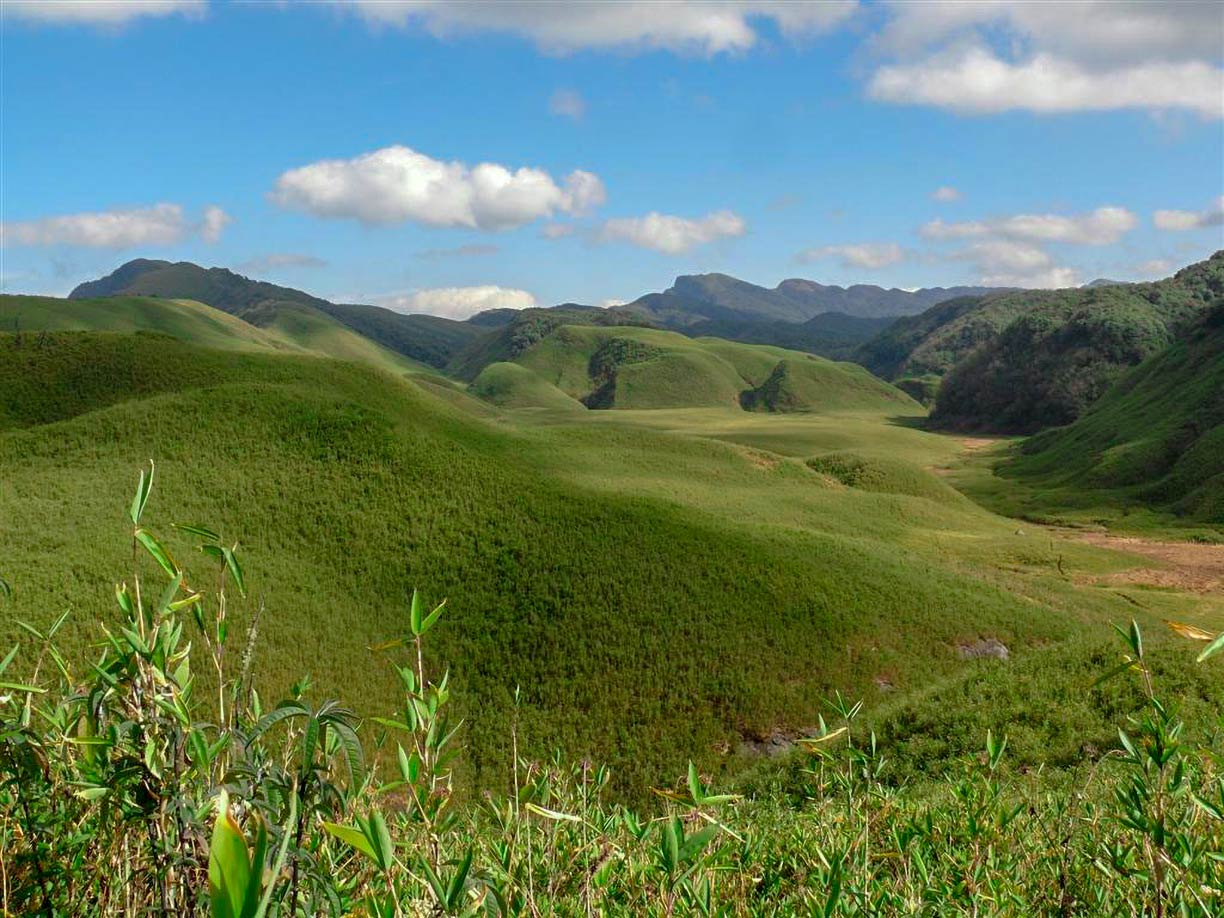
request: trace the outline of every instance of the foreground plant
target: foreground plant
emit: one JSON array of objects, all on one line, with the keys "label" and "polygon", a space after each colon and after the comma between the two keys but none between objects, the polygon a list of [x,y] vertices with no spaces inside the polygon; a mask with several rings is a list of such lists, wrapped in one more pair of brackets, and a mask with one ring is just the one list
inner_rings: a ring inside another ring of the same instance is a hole
[{"label": "foreground plant", "polygon": [[[589,763],[533,762],[520,755],[517,719],[511,726],[506,787],[477,801],[459,795],[452,766],[463,749],[447,671],[429,664],[426,641],[447,610],[413,592],[400,636],[372,650],[392,667],[403,699],[395,715],[364,720],[334,701],[314,701],[306,679],[270,708],[261,700],[253,653],[262,609],[251,614],[239,649],[229,627],[247,588],[237,546],[203,524],[176,527],[204,566],[193,575],[144,520],[155,477],[150,465],[130,506],[132,569],[114,592],[120,620],[103,631],[100,657],[80,670],[55,647],[65,616],[44,630],[23,626],[33,646],[12,648],[0,661],[0,907],[5,915],[210,915],[216,918],[291,918],[320,915],[821,915],[1211,915],[1224,913],[1224,786],[1217,743],[1193,747],[1173,709],[1159,698],[1138,625],[1123,632],[1128,653],[1111,676],[1134,673],[1142,684],[1146,706],[1085,780],[1010,771],[1005,737],[988,732],[983,753],[946,778],[898,788],[873,733],[863,737],[857,720],[863,706],[836,695],[815,736],[804,741],[799,793],[748,798],[713,791],[696,766],[658,793],[659,805],[648,815],[607,800],[608,772]],[[1209,642],[1203,658],[1224,646],[1224,640],[1200,631],[1186,636]],[[202,659],[209,682],[198,681],[191,662]]]}]

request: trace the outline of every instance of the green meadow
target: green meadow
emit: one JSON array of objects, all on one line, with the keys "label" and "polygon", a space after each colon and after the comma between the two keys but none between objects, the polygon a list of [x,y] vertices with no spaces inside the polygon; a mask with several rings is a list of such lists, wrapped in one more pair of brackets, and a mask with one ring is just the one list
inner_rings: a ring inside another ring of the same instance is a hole
[{"label": "green meadow", "polygon": [[[190,550],[173,525],[207,520],[239,545],[250,576],[248,597],[233,610],[236,628],[263,607],[257,650],[262,693],[276,698],[307,673],[318,696],[338,698],[364,715],[382,714],[393,704],[397,681],[370,651],[386,636],[412,587],[447,604],[452,624],[434,645],[438,664],[451,667],[465,720],[462,774],[467,787],[501,786],[515,693],[523,748],[537,757],[556,751],[609,764],[617,793],[633,798],[678,774],[688,760],[727,776],[758,765],[745,742],[810,730],[834,692],[861,700],[916,769],[934,769],[978,744],[981,730],[996,723],[1031,762],[1071,760],[1076,730],[1108,744],[1115,708],[1088,692],[1111,622],[1137,617],[1152,626],[1173,615],[1211,629],[1224,627],[1219,597],[1148,589],[1140,609],[1123,590],[1093,583],[1138,562],[985,510],[952,487],[948,469],[966,461],[961,439],[923,430],[924,408],[856,368],[781,351],[636,329],[562,328],[581,348],[567,355],[555,340],[481,373],[469,391],[439,377],[393,372],[378,358],[350,364],[287,351],[282,340],[310,340],[272,325],[219,351],[160,334],[31,333],[0,338],[0,544],[5,545],[4,576],[15,586],[4,636],[17,641],[16,619],[44,625],[67,609],[64,640],[84,660],[99,622],[113,621],[110,580],[126,561],[115,497],[150,458],[157,462],[160,500],[150,519],[175,553]],[[577,400],[593,391],[592,360],[611,339],[656,349],[620,355],[618,398],[653,373],[668,376],[690,361],[728,382],[713,406],[588,410]],[[780,363],[794,360],[804,374],[804,410],[745,411],[734,388],[761,387]],[[1055,667],[1078,704],[1039,722],[1010,721],[1022,707],[1054,689],[1037,675]],[[510,378],[503,388],[546,393],[520,409],[479,400],[497,367]],[[957,724],[940,726],[939,755],[930,754],[931,731],[895,726],[936,707]],[[1009,660],[963,660],[960,647],[995,639],[1010,649]],[[945,704],[985,680],[998,700],[983,707]],[[1172,666],[1187,687],[1211,678],[1202,668]],[[1180,660],[1189,652],[1156,636],[1153,644]],[[193,305],[158,304],[198,320]]]}]

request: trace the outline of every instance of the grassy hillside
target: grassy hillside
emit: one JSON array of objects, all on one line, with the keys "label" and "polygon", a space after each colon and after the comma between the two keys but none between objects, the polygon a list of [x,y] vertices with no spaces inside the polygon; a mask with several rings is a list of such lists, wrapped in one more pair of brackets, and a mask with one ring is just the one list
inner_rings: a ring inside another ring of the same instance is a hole
[{"label": "grassy hillside", "polygon": [[0,332],[68,331],[160,332],[201,346],[223,350],[253,351],[273,349],[292,350],[292,345],[277,334],[260,329],[236,317],[199,302],[130,296],[67,300],[49,297],[16,295],[0,295]]},{"label": "grassy hillside", "polygon": [[[577,324],[555,315],[525,316],[500,332],[478,359],[493,355],[533,372],[549,388],[517,386],[520,405],[530,390],[545,393],[555,389],[593,409],[642,409],[712,407],[773,411],[830,411],[912,405],[911,399],[852,364],[837,364],[811,355],[772,347],[747,345],[715,338],[691,339],[673,332],[635,327]],[[467,372],[481,365],[474,358]]]},{"label": "grassy hillside", "polygon": [[[537,423],[476,418],[456,399],[374,370],[305,357],[215,354],[159,337],[69,336],[34,359],[8,336],[0,341],[9,430],[0,433],[0,544],[5,547],[4,574],[16,589],[6,639],[16,618],[45,623],[64,608],[75,609],[64,634],[80,652],[95,620],[108,621],[110,578],[130,561],[112,496],[151,455],[158,460],[161,501],[148,520],[180,554],[192,543],[169,524],[205,520],[242,545],[251,599],[232,608],[234,630],[262,603],[259,653],[263,697],[277,697],[305,671],[321,696],[336,695],[364,713],[386,711],[396,695],[394,674],[373,664],[369,648],[395,631],[406,590],[419,585],[431,599],[451,596],[451,626],[440,636],[435,663],[452,663],[464,703],[467,776],[501,782],[515,686],[521,686],[520,741],[527,754],[544,755],[556,747],[613,764],[621,791],[634,793],[696,758],[705,768],[732,768],[743,738],[805,728],[833,689],[874,700],[882,673],[899,692],[927,691],[967,673],[956,645],[987,635],[1005,641],[1019,657],[1078,637],[1129,606],[1110,594],[1084,594],[1056,576],[1044,536],[1015,534],[1009,522],[910,487],[870,489],[844,484],[800,460],[838,450],[925,463],[951,449],[944,438],[886,422],[890,414],[921,414],[904,399],[893,409],[868,392],[877,414],[776,417],[737,410],[555,413]],[[76,394],[32,410],[15,384]],[[1067,566],[1118,564],[1087,548],[1069,547]],[[705,359],[727,362],[741,347],[707,342]],[[73,558],[67,574],[47,557]],[[1023,568],[1024,575],[999,574],[1001,564]],[[569,329],[595,338],[613,329]],[[762,372],[772,362],[749,349]]]},{"label": "grassy hillside", "polygon": [[1125,374],[1090,410],[1069,426],[1046,431],[1024,441],[998,470],[1011,490],[1011,509],[1031,515],[1084,517],[1116,516],[1154,508],[1193,522],[1224,524],[1224,305],[1211,310],[1180,341]]},{"label": "grassy hillside", "polygon": [[[70,295],[71,299],[112,297],[120,295],[191,299],[258,324],[269,324],[266,315],[269,309],[293,304],[300,308],[285,321],[319,342],[327,338],[334,345],[335,357],[348,352],[378,354],[377,360],[386,363],[384,348],[416,362],[441,367],[463,346],[482,334],[483,328],[433,316],[408,316],[377,306],[336,304],[295,289],[255,280],[222,268],[204,268],[192,263],[135,259],[106,277],[79,285]],[[318,310],[379,346],[369,351],[351,338],[328,331],[327,335],[300,327],[305,322],[321,328],[325,324],[317,317],[304,319],[305,310]]]},{"label": "grassy hillside", "polygon": [[371,339],[354,331],[322,310],[304,304],[280,301],[265,301],[244,311],[243,320],[272,332],[308,352],[336,359],[363,363],[394,373],[430,371],[427,365],[382,346]]},{"label": "grassy hillside", "polygon": [[511,362],[496,362],[485,367],[470,386],[470,392],[495,405],[506,408],[546,408],[568,410],[584,410],[583,405],[527,368]]}]

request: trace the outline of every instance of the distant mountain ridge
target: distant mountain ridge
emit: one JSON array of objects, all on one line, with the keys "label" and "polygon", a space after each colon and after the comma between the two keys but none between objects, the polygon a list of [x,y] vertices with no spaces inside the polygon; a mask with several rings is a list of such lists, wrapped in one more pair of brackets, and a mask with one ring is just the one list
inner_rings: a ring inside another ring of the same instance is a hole
[{"label": "distant mountain ridge", "polygon": [[974,286],[924,288],[912,291],[868,285],[836,286],[798,278],[784,280],[771,290],[724,274],[679,275],[672,286],[660,294],[648,294],[630,303],[615,308],[622,311],[636,311],[676,328],[704,321],[734,319],[802,323],[822,314],[833,312],[861,318],[877,318],[917,314],[940,302],[963,296],[979,296],[1011,289]]}]

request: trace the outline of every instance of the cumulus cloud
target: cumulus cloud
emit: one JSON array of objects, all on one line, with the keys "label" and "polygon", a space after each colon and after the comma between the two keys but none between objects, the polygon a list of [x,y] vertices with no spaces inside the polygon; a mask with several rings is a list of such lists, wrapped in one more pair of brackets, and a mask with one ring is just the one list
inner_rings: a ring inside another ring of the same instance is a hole
[{"label": "cumulus cloud", "polygon": [[1060,242],[1096,246],[1114,243],[1138,224],[1138,219],[1133,213],[1121,207],[1107,206],[1081,215],[1018,215],[983,221],[947,222],[940,219],[933,220],[920,227],[920,235],[930,240],[943,240],[988,237],[1001,237],[1032,242]]},{"label": "cumulus cloud", "polygon": [[1021,109],[1041,113],[1121,109],[1186,109],[1212,119],[1224,116],[1224,72],[1219,65],[1224,41],[1224,18],[1212,3],[1116,2],[1105,0],[1038,4],[1021,0],[991,0],[987,2],[936,0],[927,3],[891,3],[889,21],[872,42],[875,50],[889,59],[870,79],[867,91],[875,98],[896,103],[931,105],[973,115]]},{"label": "cumulus cloud", "polygon": [[984,114],[1020,109],[1043,113],[1055,113],[1090,110],[1187,108],[1209,118],[1224,118],[1224,76],[1219,68],[1201,61],[1144,64],[1120,70],[1093,73],[1074,63],[1043,54],[1021,63],[1007,62],[984,48],[972,48],[936,56],[916,63],[884,66],[873,75],[868,88],[871,97],[888,102],[931,105],[969,114]]},{"label": "cumulus cloud", "polygon": [[968,261],[974,265],[980,283],[987,286],[1038,288],[1059,288],[1077,286],[1079,282],[1077,274],[1072,268],[1057,265],[1052,255],[1039,246],[1028,243],[1001,239],[993,239],[974,243],[950,255],[951,259]]},{"label": "cumulus cloud", "polygon": [[962,199],[963,195],[959,190],[951,186],[941,186],[931,193],[931,199],[940,202],[947,203],[956,202]]},{"label": "cumulus cloud", "polygon": [[576,121],[581,120],[585,115],[587,107],[585,99],[577,91],[570,89],[558,89],[552,95],[549,102],[549,112],[555,115],[569,118]]},{"label": "cumulus cloud", "polygon": [[711,213],[701,218],[693,219],[653,212],[641,217],[611,219],[605,222],[600,233],[600,238],[605,241],[621,241],[668,254],[681,254],[696,246],[722,238],[743,236],[747,226],[740,216],[728,210]]},{"label": "cumulus cloud", "polygon": [[544,170],[526,167],[513,170],[495,163],[481,163],[472,167],[458,161],[442,162],[403,146],[390,146],[346,160],[324,160],[285,172],[278,179],[270,197],[276,205],[328,218],[353,218],[369,225],[388,225],[409,221],[433,227],[463,227],[490,230],[508,229],[559,213],[581,215],[602,204],[606,196],[602,181],[595,174],[575,169],[560,184]]},{"label": "cumulus cloud", "polygon": [[527,0],[502,0],[496,4],[461,0],[352,0],[343,8],[356,11],[374,25],[421,28],[439,38],[475,32],[501,32],[525,38],[547,52],[562,54],[588,49],[639,51],[659,49],[708,55],[744,51],[754,46],[759,38],[754,23],[769,20],[787,37],[798,38],[832,29],[848,20],[858,8],[857,0],[827,0],[821,3],[806,3],[698,0],[590,0],[584,3],[559,4]]},{"label": "cumulus cloud", "polygon": [[175,245],[197,232],[206,242],[215,242],[231,219],[222,209],[212,206],[206,208],[200,221],[193,223],[187,219],[180,204],[160,203],[150,207],[74,214],[30,220],[0,223],[0,245],[45,246],[59,245],[119,249],[141,246]]},{"label": "cumulus cloud", "polygon": [[894,243],[867,243],[863,244],[833,245],[806,249],[798,254],[797,260],[804,264],[832,258],[837,259],[844,268],[878,269],[902,262],[907,256],[902,247]]},{"label": "cumulus cloud", "polygon": [[151,18],[173,15],[202,16],[207,8],[206,0],[4,0],[5,15],[28,22],[57,25],[84,25],[110,27],[122,26],[132,20],[143,17]]},{"label": "cumulus cloud", "polygon": [[218,206],[210,205],[204,209],[199,231],[202,239],[206,242],[212,244],[219,240],[226,226],[233,222],[233,218]]},{"label": "cumulus cloud", "polygon": [[429,260],[452,258],[482,257],[496,254],[501,251],[501,247],[493,244],[467,244],[452,248],[432,249],[423,250],[417,253],[418,258]]},{"label": "cumulus cloud", "polygon": [[483,311],[497,308],[522,309],[537,306],[537,301],[529,291],[492,285],[481,286],[434,288],[418,290],[408,294],[388,295],[371,298],[373,303],[402,313],[434,315],[459,320],[464,320]]},{"label": "cumulus cloud", "polygon": [[326,266],[327,261],[312,255],[293,253],[272,253],[249,259],[235,266],[239,271],[256,274],[288,268],[320,268]]},{"label": "cumulus cloud", "polygon": [[1153,222],[1157,228],[1170,231],[1183,231],[1224,225],[1224,196],[1219,196],[1210,208],[1202,211],[1192,211],[1171,209],[1167,210],[1157,210],[1153,215]]}]

